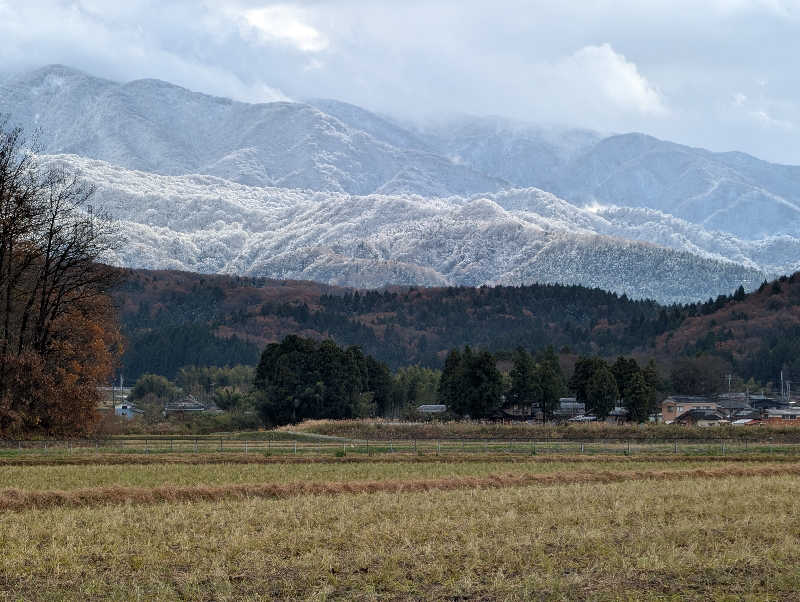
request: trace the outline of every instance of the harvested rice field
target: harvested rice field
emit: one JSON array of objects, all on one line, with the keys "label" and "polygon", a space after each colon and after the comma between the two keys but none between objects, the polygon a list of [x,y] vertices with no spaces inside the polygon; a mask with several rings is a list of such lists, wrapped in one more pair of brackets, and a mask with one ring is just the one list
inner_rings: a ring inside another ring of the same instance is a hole
[{"label": "harvested rice field", "polygon": [[730,457],[621,458],[617,457],[533,458],[500,456],[454,460],[444,457],[340,460],[289,462],[224,462],[218,457],[200,455],[187,464],[165,456],[148,458],[148,463],[40,463],[0,466],[0,600],[98,600],[443,599],[520,600],[543,599],[792,599],[800,589],[800,513],[795,502],[800,489],[800,463],[753,455],[739,462]]}]

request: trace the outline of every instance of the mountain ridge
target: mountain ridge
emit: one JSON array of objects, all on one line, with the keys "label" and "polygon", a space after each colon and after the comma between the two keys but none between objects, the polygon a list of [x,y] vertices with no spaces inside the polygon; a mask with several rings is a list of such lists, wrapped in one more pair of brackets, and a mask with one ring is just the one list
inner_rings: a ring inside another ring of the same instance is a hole
[{"label": "mountain ridge", "polygon": [[608,205],[655,209],[711,230],[731,233],[741,239],[756,240],[784,234],[797,237],[800,232],[800,166],[773,164],[738,151],[719,153],[666,141],[641,133],[604,134],[583,129],[548,127],[497,117],[460,117],[419,126],[382,116],[355,105],[328,99],[310,99],[305,103],[283,101],[253,104],[198,93],[160,80],[148,79],[123,83],[97,78],[64,66],[48,66],[12,77],[0,82],[0,108],[28,129],[40,125],[44,131],[45,153],[75,153],[127,167],[171,175],[205,173],[245,184],[369,194],[415,193],[424,196],[468,195],[517,187],[534,187],[547,190],[579,206]]},{"label": "mountain ridge", "polygon": [[518,284],[549,282],[595,286],[636,297],[651,297],[667,302],[695,300],[730,293],[742,284],[749,291],[767,276],[761,268],[745,267],[711,251],[700,254],[650,244],[651,230],[643,229],[640,241],[619,239],[613,229],[626,230],[624,222],[616,224],[538,189],[523,189],[483,195],[424,198],[417,195],[354,195],[316,191],[245,186],[212,176],[165,176],[129,170],[100,161],[71,156],[45,157],[47,161],[71,167],[97,188],[96,206],[118,218],[129,243],[111,259],[115,264],[140,268],[177,269],[318,281],[361,288],[374,288],[391,284],[447,285]]},{"label": "mountain ridge", "polygon": [[153,78],[120,83],[90,76],[65,66],[49,66],[0,81],[0,107],[27,128],[41,126],[44,151],[75,154],[42,157],[44,161],[62,162],[79,170],[100,189],[100,205],[120,219],[131,244],[115,259],[121,265],[304,278],[351,286],[521,284],[537,281],[585,284],[667,302],[695,300],[729,293],[741,284],[750,290],[765,278],[800,270],[800,167],[774,165],[740,153],[714,153],[635,133],[609,136],[587,130],[538,126],[495,117],[464,117],[416,127],[340,101],[317,99],[250,104],[202,94]]}]

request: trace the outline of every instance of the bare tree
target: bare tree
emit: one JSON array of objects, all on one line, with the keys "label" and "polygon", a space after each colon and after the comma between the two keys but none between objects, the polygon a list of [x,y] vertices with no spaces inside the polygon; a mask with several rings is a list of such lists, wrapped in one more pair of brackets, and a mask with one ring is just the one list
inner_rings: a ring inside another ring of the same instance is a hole
[{"label": "bare tree", "polygon": [[[36,154],[36,144],[28,142],[19,128],[9,128],[7,119],[0,121],[0,311],[0,414],[12,381],[19,376],[11,373],[14,366],[28,365],[17,360],[25,354],[34,354],[43,365],[57,366],[62,348],[53,341],[72,329],[62,327],[67,315],[75,322],[89,320],[98,315],[98,307],[107,308],[108,293],[120,272],[103,264],[103,260],[119,243],[116,225],[106,215],[93,212],[90,203],[96,189],[83,181],[79,174],[63,167],[42,164]],[[11,407],[11,401],[5,401],[5,408]]]}]

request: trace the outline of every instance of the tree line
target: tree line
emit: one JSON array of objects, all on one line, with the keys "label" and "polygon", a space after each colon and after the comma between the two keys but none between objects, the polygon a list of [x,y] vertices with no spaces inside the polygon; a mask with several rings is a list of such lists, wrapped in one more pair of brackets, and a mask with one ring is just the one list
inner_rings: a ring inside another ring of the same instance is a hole
[{"label": "tree line", "polygon": [[442,404],[448,407],[444,418],[498,419],[513,416],[551,420],[565,417],[559,411],[561,398],[568,396],[585,405],[585,412],[603,421],[617,408],[624,409],[619,419],[645,423],[658,409],[658,402],[667,394],[709,395],[722,391],[730,366],[718,358],[706,356],[676,359],[668,370],[651,360],[641,364],[633,357],[619,356],[612,360],[597,356],[559,355],[551,345],[535,353],[523,348],[497,353],[468,346],[449,350],[442,371],[415,365],[391,371],[388,366],[354,346],[343,347],[330,340],[318,340],[291,335],[264,348],[258,367],[182,367],[173,380],[147,373],[137,380],[130,399],[146,410],[146,418],[153,423],[165,421],[161,414],[164,404],[190,394],[207,403],[212,402],[235,418],[232,427],[251,428],[295,423],[307,419],[344,419],[374,417],[420,419],[419,405]]},{"label": "tree line", "polygon": [[260,413],[266,424],[283,424],[322,418],[340,419],[374,416],[396,416],[401,407],[405,417],[413,416],[416,404],[435,403],[446,405],[448,415],[476,419],[497,418],[502,410],[513,406],[527,410],[530,416],[540,411],[546,421],[553,419],[559,407],[560,399],[571,390],[579,401],[600,420],[605,419],[618,404],[625,408],[629,420],[646,422],[656,407],[657,393],[662,386],[657,367],[653,361],[642,367],[633,358],[619,357],[611,364],[598,357],[579,357],[570,379],[565,378],[556,351],[549,347],[535,355],[520,347],[513,352],[510,369],[504,373],[498,368],[498,357],[485,349],[474,350],[469,346],[449,351],[441,373],[416,366],[399,370],[393,376],[386,365],[365,354],[357,347],[342,348],[329,340],[320,342],[291,335],[265,349],[255,375],[254,388]]}]

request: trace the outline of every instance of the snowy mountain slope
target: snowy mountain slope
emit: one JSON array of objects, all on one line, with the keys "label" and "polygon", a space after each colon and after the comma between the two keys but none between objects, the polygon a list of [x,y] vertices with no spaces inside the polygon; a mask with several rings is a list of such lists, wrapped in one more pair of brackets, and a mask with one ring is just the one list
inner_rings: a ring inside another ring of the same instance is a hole
[{"label": "snowy mountain slope", "polygon": [[140,80],[122,84],[99,79],[62,66],[50,66],[11,78],[0,85],[0,112],[11,114],[13,121],[29,131],[40,127],[46,152],[75,154],[103,160],[129,168],[170,175],[197,173],[215,175],[246,184],[342,191],[365,194],[380,190],[431,195],[463,194],[500,189],[506,184],[424,150],[394,147],[307,104],[284,102],[250,104],[199,94],[158,80]]},{"label": "snowy mountain slope", "polygon": [[713,230],[729,232],[739,237],[753,240],[773,235],[786,234],[797,237],[800,233],[800,167],[771,164],[742,153],[716,153],[663,141],[640,134],[625,134],[604,139],[566,164],[550,183],[548,189],[576,203],[595,203],[656,209]]},{"label": "snowy mountain slope", "polygon": [[80,169],[86,179],[99,187],[95,203],[119,219],[128,241],[112,260],[124,266],[272,276],[278,278],[303,279],[361,287],[373,287],[389,284],[418,284],[422,285],[549,282],[580,283],[667,302],[694,300],[731,292],[740,284],[752,289],[764,279],[763,271],[724,260],[603,235],[599,226],[613,222],[539,190],[529,189],[469,197],[425,198],[414,195],[383,195],[353,196],[349,194],[246,186],[210,176],[164,176],[128,170],[100,161],[73,156],[44,157],[46,161],[61,161]]},{"label": "snowy mountain slope", "polygon": [[352,104],[331,99],[316,98],[307,100],[307,104],[311,105],[323,112],[334,117],[351,128],[367,132],[374,138],[398,148],[407,149],[412,149],[429,152],[435,152],[435,148],[425,136],[415,133],[412,128],[408,128],[396,123],[393,119],[376,114]]},{"label": "snowy mountain slope", "polygon": [[507,210],[545,228],[556,228],[641,241],[688,252],[710,259],[733,262],[774,274],[792,273],[800,268],[800,239],[784,235],[768,237],[757,241],[739,239],[728,233],[711,231],[664,213],[649,209],[607,206],[593,206],[589,208],[578,208],[549,193],[534,189],[512,189],[485,196],[492,199]]},{"label": "snowy mountain slope", "polygon": [[424,136],[430,146],[442,154],[482,172],[504,179],[518,187],[535,187],[548,190],[556,177],[573,159],[589,149],[604,137],[600,134],[589,130],[538,126],[498,117],[464,117],[426,125],[419,130],[419,135]]},{"label": "snowy mountain slope", "polygon": [[800,236],[800,167],[772,164],[742,153],[717,153],[660,140],[641,134],[627,134],[604,137],[597,133],[583,130],[536,127],[502,119],[473,117],[441,124],[425,130],[431,146],[441,153],[484,173],[504,179],[518,187],[535,187],[548,190],[578,205],[600,204],[655,209],[707,228],[730,233],[742,238],[753,240],[776,235]]},{"label": "snowy mountain slope", "polygon": [[[416,141],[458,163],[506,181],[517,187],[535,187],[550,191],[578,205],[597,204],[655,209],[712,230],[731,233],[740,238],[754,240],[780,235],[800,237],[800,167],[772,164],[742,153],[717,153],[660,140],[640,134],[606,136],[588,130],[537,126],[496,117],[462,117],[416,128],[410,125],[405,139],[391,129],[393,139],[412,145]],[[352,127],[378,133],[398,126],[350,105],[328,101],[313,101],[320,109],[333,112]]]},{"label": "snowy mountain slope", "polygon": [[141,80],[123,84],[98,79],[66,67],[51,66],[7,78],[0,83],[0,109],[28,129],[41,127],[47,153],[70,153],[105,160],[125,167],[169,175],[208,174],[245,184],[369,194],[415,193],[425,196],[471,195],[514,187],[538,187],[580,206],[604,205],[653,209],[713,231],[732,233],[736,238],[757,241],[776,236],[800,237],[800,167],[771,164],[741,153],[714,153],[637,134],[606,136],[586,130],[537,126],[494,117],[462,117],[420,126],[407,126],[347,103],[316,98],[307,104],[284,102],[249,104],[200,94],[157,80]]}]

